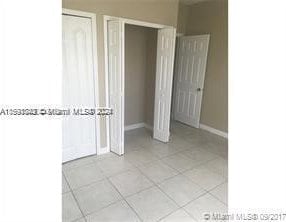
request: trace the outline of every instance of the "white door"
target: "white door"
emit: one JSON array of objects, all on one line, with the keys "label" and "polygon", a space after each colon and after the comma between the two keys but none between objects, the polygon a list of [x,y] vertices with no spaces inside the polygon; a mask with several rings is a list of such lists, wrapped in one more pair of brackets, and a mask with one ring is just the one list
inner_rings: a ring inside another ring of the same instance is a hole
[{"label": "white door", "polygon": [[[92,29],[90,18],[79,17],[67,15],[62,15],[62,25],[63,31],[62,35],[63,41],[63,77],[62,81],[63,87],[63,107],[68,108],[95,108],[95,88],[93,64]],[[73,115],[63,118],[62,138],[63,148],[63,162],[64,162],[85,156],[91,155],[96,153],[96,121],[95,116],[71,116]]]},{"label": "white door", "polygon": [[206,68],[209,39],[211,37],[208,35],[199,35],[197,36],[187,36],[179,38],[178,43],[176,58],[175,87],[174,115],[174,119],[181,122],[194,127],[199,128],[200,116],[205,74]]},{"label": "white door", "polygon": [[174,60],[175,42],[176,34],[174,28],[166,28],[158,30],[157,52],[156,73],[156,82],[154,112],[154,120],[153,137],[163,142],[168,142],[169,140],[170,113],[171,105],[172,90],[173,70]]},{"label": "white door", "polygon": [[124,28],[122,22],[118,21],[107,21],[107,42],[108,70],[108,75],[109,97],[109,106],[113,111],[113,115],[110,116],[110,150],[118,155],[122,155],[124,152],[124,103],[123,99],[124,94],[123,91],[124,83],[123,78],[122,66],[124,62],[122,56],[123,58],[123,30]]}]

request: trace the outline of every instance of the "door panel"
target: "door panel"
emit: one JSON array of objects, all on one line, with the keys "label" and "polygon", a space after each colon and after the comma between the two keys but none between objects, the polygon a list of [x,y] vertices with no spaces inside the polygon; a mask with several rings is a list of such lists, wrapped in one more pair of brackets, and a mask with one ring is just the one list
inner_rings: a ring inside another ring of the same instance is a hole
[{"label": "door panel", "polygon": [[169,140],[170,111],[171,107],[172,82],[173,78],[173,65],[174,61],[175,39],[175,28],[165,28],[158,31],[157,51],[156,76],[156,83],[154,111],[154,122],[153,137],[163,142],[168,142]]},{"label": "door panel", "polygon": [[111,151],[115,153],[120,155],[124,153],[124,145],[123,147],[124,139],[124,135],[123,128],[124,130],[123,119],[124,108],[123,103],[123,91],[122,68],[122,36],[121,38],[122,30],[122,26],[121,22],[117,21],[107,21],[107,37],[108,45],[107,49],[108,59],[109,97],[109,107],[113,110],[113,114],[110,118],[110,147]]},{"label": "door panel", "polygon": [[[63,39],[63,77],[62,81],[63,87],[62,101],[65,108],[95,108],[95,93],[93,64],[92,41],[92,35],[91,20],[92,19],[66,15],[62,15],[63,31],[62,35]],[[72,115],[64,118],[62,131],[63,135],[62,141],[63,145],[63,162],[71,160],[96,153],[96,137],[95,116],[89,116],[85,117]]]},{"label": "door panel", "polygon": [[208,49],[209,39],[209,35],[202,35],[198,36],[192,36],[180,37],[178,41],[177,56],[175,83],[174,106],[174,119],[197,128],[199,127],[200,115],[204,81],[206,66]]}]

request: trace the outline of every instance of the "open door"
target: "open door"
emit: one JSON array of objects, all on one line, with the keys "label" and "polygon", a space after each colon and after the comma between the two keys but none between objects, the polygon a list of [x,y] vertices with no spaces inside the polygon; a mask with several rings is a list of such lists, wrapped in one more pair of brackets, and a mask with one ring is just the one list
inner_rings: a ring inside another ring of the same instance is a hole
[{"label": "open door", "polygon": [[118,155],[122,155],[124,152],[124,95],[123,91],[124,87],[124,81],[122,73],[122,64],[124,63],[123,56],[123,40],[122,36],[124,27],[122,22],[110,20],[111,21],[107,21],[107,43],[108,70],[109,100],[109,107],[113,110],[113,114],[110,118],[110,150]]},{"label": "open door", "polygon": [[156,83],[154,113],[154,123],[153,136],[154,138],[163,142],[169,142],[169,130],[170,122],[171,104],[172,90],[173,70],[174,62],[175,44],[176,32],[174,28],[164,28],[158,30],[157,52],[156,75]]},{"label": "open door", "polygon": [[180,37],[178,42],[179,44],[177,50],[177,57],[175,81],[174,106],[174,119],[183,123],[194,127],[199,128],[200,122],[201,105],[202,101],[205,74],[207,61],[208,47],[210,35],[197,35],[193,36],[188,36]]}]

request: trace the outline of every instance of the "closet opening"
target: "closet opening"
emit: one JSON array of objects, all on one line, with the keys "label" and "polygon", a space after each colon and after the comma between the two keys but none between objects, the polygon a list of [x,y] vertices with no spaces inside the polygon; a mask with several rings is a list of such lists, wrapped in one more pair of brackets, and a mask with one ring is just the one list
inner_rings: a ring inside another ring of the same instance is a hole
[{"label": "closet opening", "polygon": [[124,154],[125,137],[125,130],[139,128],[144,128],[153,129],[152,138],[162,142],[168,142],[170,134],[170,120],[171,100],[173,73],[175,42],[175,28],[163,25],[115,17],[105,16],[104,19],[105,43],[105,56],[107,88],[107,94],[108,106],[113,110],[113,114],[108,120],[108,126],[109,150],[119,155]]},{"label": "closet opening", "polygon": [[124,96],[124,134],[125,139],[124,144],[125,148],[125,152],[127,152],[131,149],[136,149],[142,143],[138,139],[138,134],[142,135],[142,137],[147,137],[152,139],[153,126],[154,120],[154,107],[155,97],[156,75],[157,40],[158,29],[128,24],[125,24],[125,37],[124,41],[125,59],[124,63],[125,65],[125,73],[124,83],[125,87]]}]

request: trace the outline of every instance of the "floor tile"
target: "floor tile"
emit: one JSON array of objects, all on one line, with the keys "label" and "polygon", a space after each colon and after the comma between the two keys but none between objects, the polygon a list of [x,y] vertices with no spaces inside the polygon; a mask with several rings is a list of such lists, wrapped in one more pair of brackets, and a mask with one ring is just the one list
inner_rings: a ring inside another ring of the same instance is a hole
[{"label": "floor tile", "polygon": [[135,143],[135,144],[126,143],[124,147],[124,153],[126,154],[131,152],[136,151],[140,149],[142,149],[142,147]]},{"label": "floor tile", "polygon": [[214,142],[210,142],[208,143],[204,146],[201,147],[208,151],[209,151],[223,158],[227,159],[228,157],[228,147],[227,143],[222,144],[218,144]]},{"label": "floor tile", "polygon": [[169,141],[168,144],[177,148],[178,149],[182,149],[180,150],[186,149],[191,146],[192,146],[192,144],[186,140],[185,140],[182,138],[174,138],[174,139]]},{"label": "floor tile", "polygon": [[[96,155],[76,160],[63,164],[63,170],[65,177],[62,184],[63,200],[63,207],[67,209],[63,215],[64,221],[81,222],[85,221],[81,212],[76,215],[79,203],[81,209],[90,221],[136,221],[142,219],[146,221],[193,221],[190,214],[197,215],[213,207],[223,207],[227,202],[227,139],[219,137],[202,130],[187,126],[178,122],[171,122],[171,134],[169,143],[163,143],[152,139],[152,132],[143,128],[129,131],[125,133],[125,155],[121,157],[113,153],[109,153],[97,156]],[[71,185],[76,197],[77,203],[70,194],[69,185]],[[189,209],[188,214],[182,209],[177,210],[177,205],[184,206]],[[199,196],[200,192],[205,189],[209,190],[211,198],[203,193]],[[131,207],[123,201],[121,195],[125,196],[130,202]],[[156,182],[160,189],[152,184]],[[140,215],[139,219],[133,211]],[[184,174],[179,176],[179,171]],[[108,180],[103,179],[108,176]]]},{"label": "floor tile", "polygon": [[137,142],[139,145],[144,147],[158,144],[162,143],[158,141],[153,139],[151,135],[150,137],[149,134],[147,137],[137,138]]},{"label": "floor tile", "polygon": [[170,199],[161,191],[156,187],[152,187],[152,188],[147,189],[127,198],[126,200],[137,213],[142,220],[145,221],[151,222],[153,221],[157,221],[161,218],[171,213],[177,209],[177,208],[174,202]]},{"label": "floor tile", "polygon": [[187,213],[182,209],[180,209],[178,210],[166,217],[159,221],[162,222],[198,222],[194,219]]},{"label": "floor tile", "polygon": [[142,174],[139,170],[135,169],[133,169],[109,178],[109,179],[117,189],[123,196],[128,196],[136,193],[142,190],[150,187],[154,184]]},{"label": "floor tile", "polygon": [[207,141],[205,141],[205,139],[198,135],[187,135],[183,137],[189,144],[190,147],[198,147],[203,146],[209,142]]},{"label": "floor tile", "polygon": [[215,159],[206,163],[206,167],[213,172],[217,173],[226,178],[228,177],[228,164],[226,160],[222,158],[218,158],[216,159]]},{"label": "floor tile", "polygon": [[151,162],[158,159],[155,155],[150,152],[146,150],[140,149],[140,150],[129,153],[126,154],[125,157],[127,160],[135,166],[138,166],[147,163]]},{"label": "floor tile", "polygon": [[[205,221],[204,218],[204,214],[220,213],[222,214],[227,213],[227,209],[226,205],[225,205],[215,198],[209,194],[206,194],[201,197],[190,203],[184,207],[185,210],[197,220],[200,221]],[[211,221],[215,221],[213,220],[208,220]]]},{"label": "floor tile", "polygon": [[62,193],[65,193],[70,191],[70,189],[68,184],[64,176],[62,174]]},{"label": "floor tile", "polygon": [[222,184],[210,191],[210,193],[216,197],[218,199],[227,205],[228,203],[228,183],[223,183],[225,184]]},{"label": "floor tile", "polygon": [[150,135],[150,137],[140,140],[138,140],[138,144],[143,147],[147,148],[152,146],[166,144],[162,142],[155,139],[153,139]]},{"label": "floor tile", "polygon": [[110,158],[114,157],[114,158],[118,157],[118,155],[112,152],[108,152],[110,153],[107,153],[99,155],[94,155],[93,158],[93,162],[97,163],[99,161]]},{"label": "floor tile", "polygon": [[184,154],[183,153],[179,153],[174,155],[173,155],[166,158],[162,159],[163,162],[175,169],[181,172],[185,171],[194,167],[201,163],[198,161],[193,160],[188,157]]},{"label": "floor tile", "polygon": [[102,171],[106,176],[111,176],[118,173],[123,172],[133,167],[127,160],[125,157],[121,157],[117,156],[119,157],[114,157],[102,160],[97,162],[97,165]]},{"label": "floor tile", "polygon": [[169,144],[165,144],[161,143],[163,144],[158,144],[153,146],[149,146],[148,150],[152,152],[154,154],[159,158],[161,158],[169,156],[178,152],[182,150],[180,149],[179,149],[174,146],[168,145]]},{"label": "floor tile", "polygon": [[161,161],[154,161],[154,162],[140,166],[139,169],[150,179],[154,182],[157,183],[174,176],[178,174],[179,172],[173,169]]},{"label": "floor tile", "polygon": [[148,131],[144,130],[146,131],[142,133],[137,133],[139,134],[135,135],[134,134],[130,137],[129,138],[127,134],[127,141],[132,143],[133,144],[139,145],[143,147],[146,147],[158,144],[161,144],[162,142],[153,139],[153,135],[152,135],[151,131]]},{"label": "floor tile", "polygon": [[206,151],[196,148],[197,149],[193,149],[186,151],[184,151],[183,154],[184,154],[190,158],[191,159],[198,162],[199,163],[204,163],[211,160],[218,158],[220,157],[216,155],[207,151]]},{"label": "floor tile", "polygon": [[76,202],[71,192],[70,192],[62,195],[62,218],[63,222],[71,222],[75,220],[83,217],[83,216],[79,208],[78,207]]},{"label": "floor tile", "polygon": [[178,175],[170,179],[166,180],[158,185],[162,190],[180,206],[183,206],[200,196],[206,192],[197,185],[192,182],[186,177],[182,175]]},{"label": "floor tile", "polygon": [[85,222],[87,221],[83,218],[79,219],[72,222]]},{"label": "floor tile", "polygon": [[77,167],[82,166],[93,163],[94,156],[90,156],[82,158],[67,162],[62,165],[63,170],[67,170],[72,168],[76,168]]},{"label": "floor tile", "polygon": [[226,179],[218,174],[214,173],[204,166],[200,166],[195,168],[194,168],[191,170],[186,171],[184,174],[186,176],[190,179],[195,183],[206,190],[210,190],[226,181]]},{"label": "floor tile", "polygon": [[74,191],[74,194],[85,216],[86,215],[95,212],[121,199],[120,195],[110,183],[106,180],[102,180],[102,181],[97,182],[87,186],[85,186]]},{"label": "floor tile", "polygon": [[64,171],[65,176],[71,188],[71,189],[75,189],[85,185],[91,184],[92,183],[103,179],[104,177],[105,179],[104,175],[99,168],[94,164],[90,164],[82,166],[75,168],[69,169]]},{"label": "floor tile", "polygon": [[139,218],[136,215],[128,205],[125,201],[120,201],[113,204],[112,204],[96,213],[90,214],[92,215],[87,216],[87,222],[140,222]]}]

